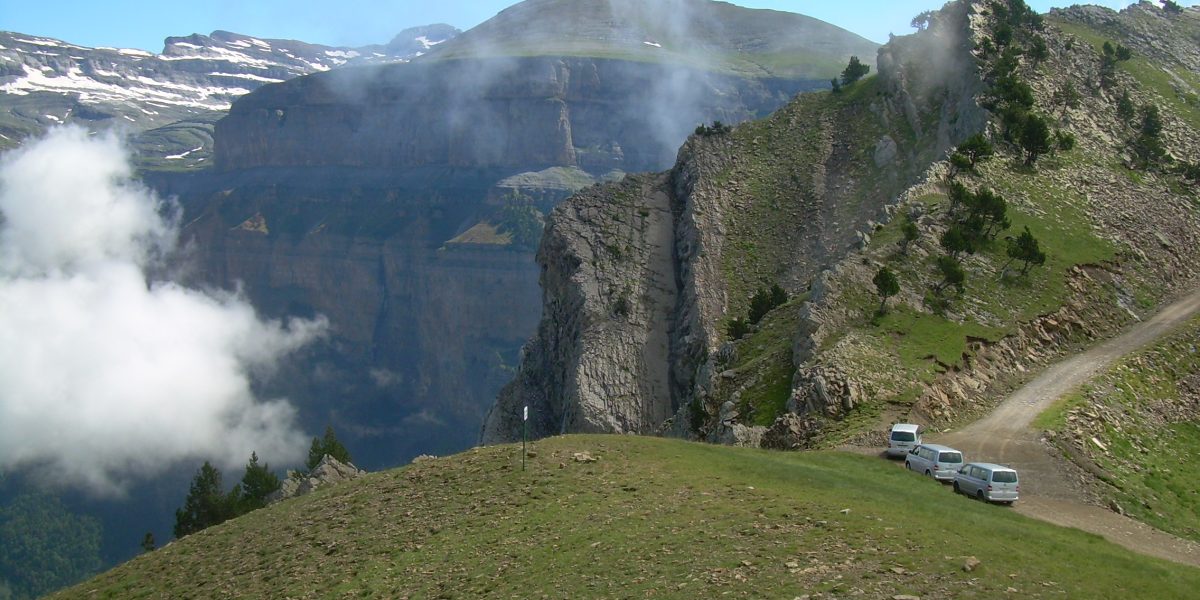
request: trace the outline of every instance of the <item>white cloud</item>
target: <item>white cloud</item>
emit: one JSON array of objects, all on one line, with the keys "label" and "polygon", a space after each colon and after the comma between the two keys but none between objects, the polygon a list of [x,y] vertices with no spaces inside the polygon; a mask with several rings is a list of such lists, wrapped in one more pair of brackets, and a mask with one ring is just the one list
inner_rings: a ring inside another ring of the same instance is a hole
[{"label": "white cloud", "polygon": [[121,142],[112,136],[91,137],[78,128],[63,128],[0,159],[0,468],[37,467],[50,481],[87,488],[99,494],[118,494],[133,478],[154,476],[182,461],[213,460],[229,468],[244,462],[252,450],[275,464],[301,459],[306,439],[296,427],[296,410],[284,400],[258,400],[250,388],[254,376],[268,374],[275,363],[324,332],[326,321],[263,322],[248,303],[237,295],[192,290],[167,281],[152,281],[148,273],[175,244],[177,229],[173,220],[161,216],[167,206],[134,180]]}]

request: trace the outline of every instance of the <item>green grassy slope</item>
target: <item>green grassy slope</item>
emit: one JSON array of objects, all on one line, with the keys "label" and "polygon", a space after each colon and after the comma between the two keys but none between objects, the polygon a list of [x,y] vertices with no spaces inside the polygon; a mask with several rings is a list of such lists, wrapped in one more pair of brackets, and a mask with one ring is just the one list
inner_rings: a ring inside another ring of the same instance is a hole
[{"label": "green grassy slope", "polygon": [[1043,413],[1034,425],[1056,432],[1059,444],[1075,444],[1074,454],[1094,463],[1104,474],[1101,492],[1135,518],[1177,535],[1200,542],[1200,460],[1200,423],[1195,417],[1200,401],[1195,387],[1200,380],[1200,318],[1155,346],[1126,359]]},{"label": "green grassy slope", "polygon": [[[738,597],[789,598],[816,592],[877,598],[909,593],[926,598],[975,597],[1185,597],[1200,584],[1200,570],[1134,555],[1097,537],[1024,518],[1009,509],[975,502],[879,459],[832,453],[800,454],[742,450],[651,438],[570,436],[538,441],[526,472],[521,471],[517,446],[491,447],[375,475],[255,512],[154,551],[53,597],[60,598],[203,597],[207,598],[316,597],[400,598],[575,597]],[[972,573],[961,568],[969,555],[982,561]],[[598,462],[574,462],[576,452],[589,452]]]}]

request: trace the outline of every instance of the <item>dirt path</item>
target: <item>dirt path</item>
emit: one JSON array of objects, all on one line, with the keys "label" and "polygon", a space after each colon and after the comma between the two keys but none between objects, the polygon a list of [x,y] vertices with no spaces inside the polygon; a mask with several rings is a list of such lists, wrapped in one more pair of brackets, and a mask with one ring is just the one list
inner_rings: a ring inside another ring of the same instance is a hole
[{"label": "dirt path", "polygon": [[1092,349],[1056,364],[1010,396],[988,416],[960,430],[925,437],[930,441],[946,444],[962,450],[968,459],[1009,464],[1021,473],[1021,501],[1016,504],[1018,512],[1060,525],[1074,527],[1100,535],[1113,542],[1138,552],[1200,567],[1200,545],[1154,529],[1142,523],[1089,503],[1086,493],[1079,484],[1079,471],[1065,459],[1052,454],[1029,424],[1056,400],[1108,368],[1119,358],[1136,351],[1168,334],[1200,311],[1200,292],[1195,292],[1168,306],[1150,319],[1134,326],[1123,334]]}]

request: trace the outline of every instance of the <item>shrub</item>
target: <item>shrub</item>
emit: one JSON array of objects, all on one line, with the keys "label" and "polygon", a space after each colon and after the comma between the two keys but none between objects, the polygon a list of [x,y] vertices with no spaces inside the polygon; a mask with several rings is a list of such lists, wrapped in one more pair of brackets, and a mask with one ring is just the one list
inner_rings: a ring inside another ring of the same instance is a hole
[{"label": "shrub", "polygon": [[740,339],[751,332],[751,325],[745,318],[738,317],[731,320],[727,326],[727,332],[731,340],[736,340]]}]

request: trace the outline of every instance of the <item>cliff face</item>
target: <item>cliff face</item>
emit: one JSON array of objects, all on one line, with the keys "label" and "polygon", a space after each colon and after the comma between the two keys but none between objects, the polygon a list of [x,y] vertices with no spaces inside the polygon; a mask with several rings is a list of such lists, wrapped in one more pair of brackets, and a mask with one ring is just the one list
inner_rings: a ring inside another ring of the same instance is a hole
[{"label": "cliff face", "polygon": [[[815,81],[758,79],[711,73],[686,67],[583,58],[533,58],[525,59],[461,59],[332,72],[266,87],[238,101],[216,130],[217,170],[188,177],[159,175],[158,190],[179,195],[188,209],[186,234],[194,241],[194,277],[204,284],[227,288],[239,286],[258,308],[273,316],[322,313],[332,321],[333,335],[293,372],[277,377],[268,388],[295,400],[314,429],[332,421],[367,468],[402,462],[417,454],[451,452],[475,442],[484,413],[518,361],[518,351],[538,323],[537,268],[530,253],[516,248],[500,227],[506,198],[518,192],[543,210],[593,182],[669,165],[670,153],[699,122],[737,122],[774,109],[797,91],[821,85]],[[630,423],[659,422],[671,413],[668,408],[620,417]],[[665,199],[653,204],[653,211],[666,211]],[[667,390],[665,374],[653,386]],[[666,348],[666,332],[654,333]],[[674,286],[668,273],[661,286]]]},{"label": "cliff face", "polygon": [[[553,212],[541,252],[544,316],[537,334],[527,347],[517,378],[504,389],[486,421],[481,440],[491,444],[519,437],[521,407],[529,405],[534,436],[580,431],[695,434],[713,414],[721,381],[739,377],[718,367],[728,361],[724,324],[745,312],[752,291],[778,283],[793,294],[803,294],[818,273],[869,239],[875,223],[889,219],[888,206],[951,146],[984,127],[986,115],[973,100],[982,85],[969,57],[970,39],[965,9],[946,11],[920,38],[898,40],[880,51],[880,75],[836,95],[803,96],[767,119],[741,126],[729,133],[693,137],[681,150],[672,172],[575,196]],[[936,78],[917,66],[930,62],[950,70]]]},{"label": "cliff face", "polygon": [[274,86],[236,103],[230,115],[217,125],[217,158],[221,169],[321,165],[402,168],[438,166],[538,170],[554,166],[576,166],[599,174],[615,169],[632,172],[663,168],[686,135],[700,122],[715,119],[736,123],[769,112],[796,93],[823,86],[823,79],[762,79],[719,74],[672,64],[643,63],[604,59],[539,57],[438,60],[379,68],[335,71]]},{"label": "cliff face", "polygon": [[[634,294],[630,319],[604,310],[620,290],[650,288],[651,247],[636,248],[620,263],[595,257],[596,240],[618,240],[629,188],[616,186],[569,200],[551,216],[551,229],[560,232],[542,254],[545,317],[516,378],[501,394],[482,432],[485,443],[512,440],[519,432],[521,407],[530,406],[535,436],[569,431],[656,432],[737,444],[794,448],[854,441],[875,446],[889,421],[904,420],[940,428],[982,411],[1040,365],[1113,334],[1179,290],[1194,289],[1197,220],[1195,62],[1196,11],[1173,14],[1145,3],[1118,13],[1104,9],[1071,9],[1044,18],[991,0],[954,2],[931,16],[926,30],[880,49],[879,75],[835,93],[804,96],[765,120],[689,139],[671,172],[646,182],[634,205],[650,207],[657,196],[669,197],[676,287],[653,296]],[[969,252],[949,253],[943,235],[953,227],[965,228],[968,209],[954,204],[954,196],[986,192],[1003,199],[1004,217]],[[731,333],[732,319],[746,316],[749,296],[777,282],[792,296],[746,333]],[[996,156],[967,168],[965,154],[947,162],[947,151],[977,132],[995,144]],[[1033,158],[1017,132],[1040,120],[1053,135],[1053,147]],[[1044,257],[1018,271],[1009,252],[1025,234],[1039,241]],[[880,299],[875,278],[886,266],[900,281],[897,297]],[[667,372],[669,395],[648,388],[626,374]],[[961,267],[962,285],[951,285],[946,263]],[[1132,47],[1132,58],[1114,59],[1111,45]],[[657,298],[675,299],[674,308],[658,313]],[[651,333],[669,331],[665,353]],[[650,420],[674,410],[671,419]]]}]

